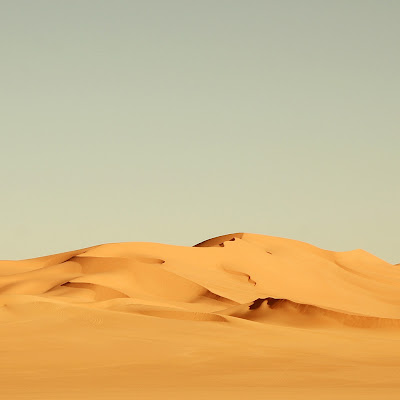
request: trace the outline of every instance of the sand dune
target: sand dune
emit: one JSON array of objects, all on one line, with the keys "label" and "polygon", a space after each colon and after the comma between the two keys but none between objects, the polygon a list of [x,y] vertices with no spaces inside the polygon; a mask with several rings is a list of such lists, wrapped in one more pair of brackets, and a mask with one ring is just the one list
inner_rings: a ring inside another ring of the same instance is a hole
[{"label": "sand dune", "polygon": [[17,261],[0,261],[0,319],[3,350],[0,354],[3,368],[0,378],[0,392],[5,398],[32,399],[149,398],[240,398],[244,397],[284,399],[291,398],[397,398],[400,394],[400,269],[362,250],[335,252],[324,250],[303,242],[255,234],[237,233],[210,239],[192,247],[137,242],[109,244],[34,259]]}]

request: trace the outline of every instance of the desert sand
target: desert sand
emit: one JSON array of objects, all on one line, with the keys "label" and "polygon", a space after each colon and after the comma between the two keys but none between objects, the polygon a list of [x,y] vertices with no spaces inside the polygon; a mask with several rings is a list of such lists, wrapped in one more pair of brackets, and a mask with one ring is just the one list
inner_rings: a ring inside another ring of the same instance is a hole
[{"label": "desert sand", "polygon": [[0,261],[0,394],[2,399],[349,399],[400,399],[400,269],[362,250],[339,252],[324,250],[303,242],[261,235],[237,233],[211,239],[192,247],[140,242],[109,244],[33,259],[17,261]]}]

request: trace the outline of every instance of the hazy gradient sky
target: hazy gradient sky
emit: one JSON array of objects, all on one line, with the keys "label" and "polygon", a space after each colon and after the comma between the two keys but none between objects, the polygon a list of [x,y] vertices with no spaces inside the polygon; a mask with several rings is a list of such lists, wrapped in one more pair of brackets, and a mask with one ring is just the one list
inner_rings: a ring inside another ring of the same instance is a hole
[{"label": "hazy gradient sky", "polygon": [[380,0],[290,1],[177,0],[110,1],[95,0],[0,1],[1,84],[0,155],[1,198],[0,221],[0,259],[27,258],[109,242],[152,241],[188,246],[220,234],[242,231],[293,238],[338,252],[361,247],[390,262],[400,262],[400,156],[399,115],[400,93],[400,2]]}]

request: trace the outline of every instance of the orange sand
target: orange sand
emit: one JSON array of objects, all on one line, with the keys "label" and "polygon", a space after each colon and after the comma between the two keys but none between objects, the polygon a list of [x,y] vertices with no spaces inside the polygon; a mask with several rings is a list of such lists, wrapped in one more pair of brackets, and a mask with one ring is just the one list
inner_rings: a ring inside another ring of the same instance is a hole
[{"label": "orange sand", "polygon": [[193,247],[184,247],[151,243],[128,243],[110,244],[34,259],[18,261],[0,261],[0,399],[278,399],[400,399],[400,269],[362,250],[335,252],[324,250],[302,242],[260,235],[239,233],[212,239]]}]

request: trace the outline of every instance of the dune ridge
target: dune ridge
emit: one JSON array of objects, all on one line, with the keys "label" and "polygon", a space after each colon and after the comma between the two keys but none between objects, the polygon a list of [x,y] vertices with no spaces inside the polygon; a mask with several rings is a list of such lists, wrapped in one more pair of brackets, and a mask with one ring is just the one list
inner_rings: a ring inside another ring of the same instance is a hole
[{"label": "dune ridge", "polygon": [[[179,371],[178,365],[187,365],[189,382],[199,368],[189,360],[196,359],[204,366],[223,365],[230,356],[245,363],[247,352],[255,351],[249,357],[267,373],[273,375],[268,365],[274,360],[277,368],[287,358],[285,346],[290,346],[295,357],[307,348],[314,363],[326,366],[345,349],[350,355],[358,351],[362,358],[371,353],[372,360],[383,357],[390,373],[384,377],[374,369],[374,382],[396,382],[390,376],[398,365],[391,357],[400,352],[398,337],[400,326],[400,269],[362,250],[335,253],[300,241],[246,233],[235,233],[210,239],[190,247],[141,242],[111,243],[38,258],[18,261],[0,261],[0,324],[8,334],[9,348],[20,348],[22,343],[13,342],[13,337],[25,337],[19,326],[29,326],[30,338],[36,341],[42,357],[52,360],[44,369],[57,363],[52,357],[52,345],[43,343],[41,337],[57,331],[49,343],[65,343],[57,348],[67,360],[75,342],[64,332],[70,332],[79,344],[80,351],[88,357],[88,351],[81,338],[97,337],[104,328],[112,336],[103,338],[101,347],[108,346],[121,358],[115,361],[113,353],[97,348],[108,366],[126,358],[125,352],[135,347],[135,359],[154,367],[164,386],[175,377],[164,378],[169,374],[155,366],[168,361]],[[266,340],[281,349],[281,353],[269,349],[262,357],[242,332],[262,342]],[[219,337],[220,345],[226,341],[241,344],[224,353],[217,350],[214,340]],[[115,381],[127,386],[124,396],[142,386],[138,380],[131,386],[109,370]],[[322,387],[344,377],[339,369],[333,375],[318,378]],[[12,394],[19,390],[12,383],[12,374],[5,374],[9,379],[2,384]],[[320,342],[332,348],[333,352],[320,348],[321,360],[313,345]],[[24,371],[34,361],[21,360],[14,365]],[[183,393],[192,390],[195,384],[181,383]],[[302,373],[294,371],[288,378],[299,384],[297,377]],[[146,381],[136,364],[130,370]],[[161,358],[152,358],[154,348],[148,348],[149,339]],[[87,363],[77,354],[71,364]],[[121,349],[118,343],[136,335]],[[349,338],[362,341],[349,348]],[[216,382],[205,377],[204,383],[214,387]],[[368,348],[375,339],[378,353]],[[60,376],[56,374],[53,381],[60,384]],[[41,380],[38,376],[34,382],[39,388]],[[96,371],[90,370],[89,376],[98,376]],[[247,377],[247,371],[234,372]],[[172,354],[178,354],[178,361],[172,359]],[[301,368],[299,359],[293,363]],[[353,383],[359,379],[353,373]],[[41,387],[42,399],[46,390]],[[147,394],[149,387],[141,389]],[[101,356],[90,353],[96,359]]]},{"label": "dune ridge", "polygon": [[302,242],[259,235],[238,233],[207,240],[191,248],[151,243],[131,243],[109,244],[18,262],[0,262],[0,294],[31,295],[68,300],[80,304],[118,298],[128,298],[137,303],[157,302],[189,311],[195,310],[216,313],[229,304],[245,304],[260,298],[276,298],[353,315],[389,319],[400,318],[400,270],[395,266],[389,264],[362,250],[338,253],[320,249]]}]

